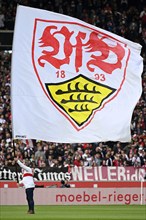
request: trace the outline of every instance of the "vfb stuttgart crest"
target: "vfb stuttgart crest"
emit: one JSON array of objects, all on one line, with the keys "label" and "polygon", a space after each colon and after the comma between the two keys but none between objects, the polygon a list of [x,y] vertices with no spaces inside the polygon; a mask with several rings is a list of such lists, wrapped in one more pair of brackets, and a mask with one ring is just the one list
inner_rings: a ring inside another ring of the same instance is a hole
[{"label": "vfb stuttgart crest", "polygon": [[48,98],[48,102],[54,105],[57,110],[61,114],[78,130],[80,130],[87,126],[94,118],[95,114],[107,107],[109,103],[115,99],[118,95],[123,86],[126,75],[126,69],[130,50],[121,42],[113,37],[99,31],[91,26],[86,26],[82,23],[54,21],[49,20],[47,21],[36,19],[33,32],[32,51],[32,60],[35,72],[41,87]]}]

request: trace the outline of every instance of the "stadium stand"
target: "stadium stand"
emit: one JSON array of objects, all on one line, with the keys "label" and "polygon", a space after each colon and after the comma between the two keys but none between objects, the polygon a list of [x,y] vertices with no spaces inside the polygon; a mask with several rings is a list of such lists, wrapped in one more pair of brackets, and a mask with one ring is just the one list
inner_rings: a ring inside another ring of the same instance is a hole
[{"label": "stadium stand", "polygon": [[[131,127],[132,141],[129,143],[111,142],[101,143],[64,144],[52,143],[39,140],[29,140],[25,141],[21,140],[15,141],[16,152],[20,159],[30,160],[35,166],[42,167],[50,166],[51,167],[76,166],[125,166],[146,167],[146,6],[143,0],[136,1],[120,0],[78,0],[74,1],[68,0],[41,0],[37,1],[33,0],[15,1],[6,0],[4,1],[0,1],[0,30],[13,30],[14,26],[17,4],[44,9],[72,16],[117,34],[130,40],[142,44],[142,50],[141,54],[144,62],[144,68],[142,76],[142,81],[143,91],[141,97],[134,110],[131,123]],[[11,109],[11,99],[10,95],[11,81],[11,51],[0,51],[0,166],[15,166],[12,142]]]}]

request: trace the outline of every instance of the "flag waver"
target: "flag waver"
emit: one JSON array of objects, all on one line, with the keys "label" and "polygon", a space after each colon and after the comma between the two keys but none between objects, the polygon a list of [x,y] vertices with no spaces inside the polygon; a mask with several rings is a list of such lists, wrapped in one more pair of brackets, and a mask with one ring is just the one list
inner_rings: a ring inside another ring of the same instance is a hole
[{"label": "flag waver", "polygon": [[[91,142],[112,140],[114,141],[130,141],[130,123],[133,110],[141,94],[141,75],[143,66],[140,54],[141,46],[116,35],[88,24],[77,19],[68,16],[46,11],[22,6],[18,6],[15,28],[13,48],[12,71],[12,90],[13,134],[15,138],[39,139],[56,142]],[[24,19],[25,13],[28,15],[29,23],[25,26],[28,18]],[[22,33],[21,26],[26,27]]]}]

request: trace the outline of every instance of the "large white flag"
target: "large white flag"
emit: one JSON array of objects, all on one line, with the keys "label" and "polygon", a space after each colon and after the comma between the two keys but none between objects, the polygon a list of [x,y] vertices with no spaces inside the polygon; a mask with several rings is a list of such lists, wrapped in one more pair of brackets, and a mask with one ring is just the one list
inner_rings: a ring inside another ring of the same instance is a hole
[{"label": "large white flag", "polygon": [[52,142],[73,143],[108,141],[117,141],[126,142],[131,140],[131,135],[130,126],[132,114],[137,102],[140,97],[142,89],[141,82],[141,75],[143,68],[143,61],[140,55],[141,49],[141,45],[138,44],[74,18],[60,14],[38,9],[31,8],[18,5],[15,25],[12,56],[12,88],[11,92],[12,104],[12,113],[13,139],[35,139],[44,140]]}]

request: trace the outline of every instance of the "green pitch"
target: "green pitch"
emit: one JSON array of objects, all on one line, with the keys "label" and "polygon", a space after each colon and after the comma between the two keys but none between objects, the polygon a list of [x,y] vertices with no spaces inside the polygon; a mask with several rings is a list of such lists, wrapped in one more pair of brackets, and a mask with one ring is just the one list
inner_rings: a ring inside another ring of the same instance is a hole
[{"label": "green pitch", "polygon": [[27,206],[1,206],[0,209],[0,220],[34,220],[32,219],[39,220],[146,220],[146,206],[134,205],[106,205],[100,206],[102,205],[93,206],[89,206],[85,205],[87,206],[35,206],[35,213],[36,214],[32,215],[27,214]]}]

